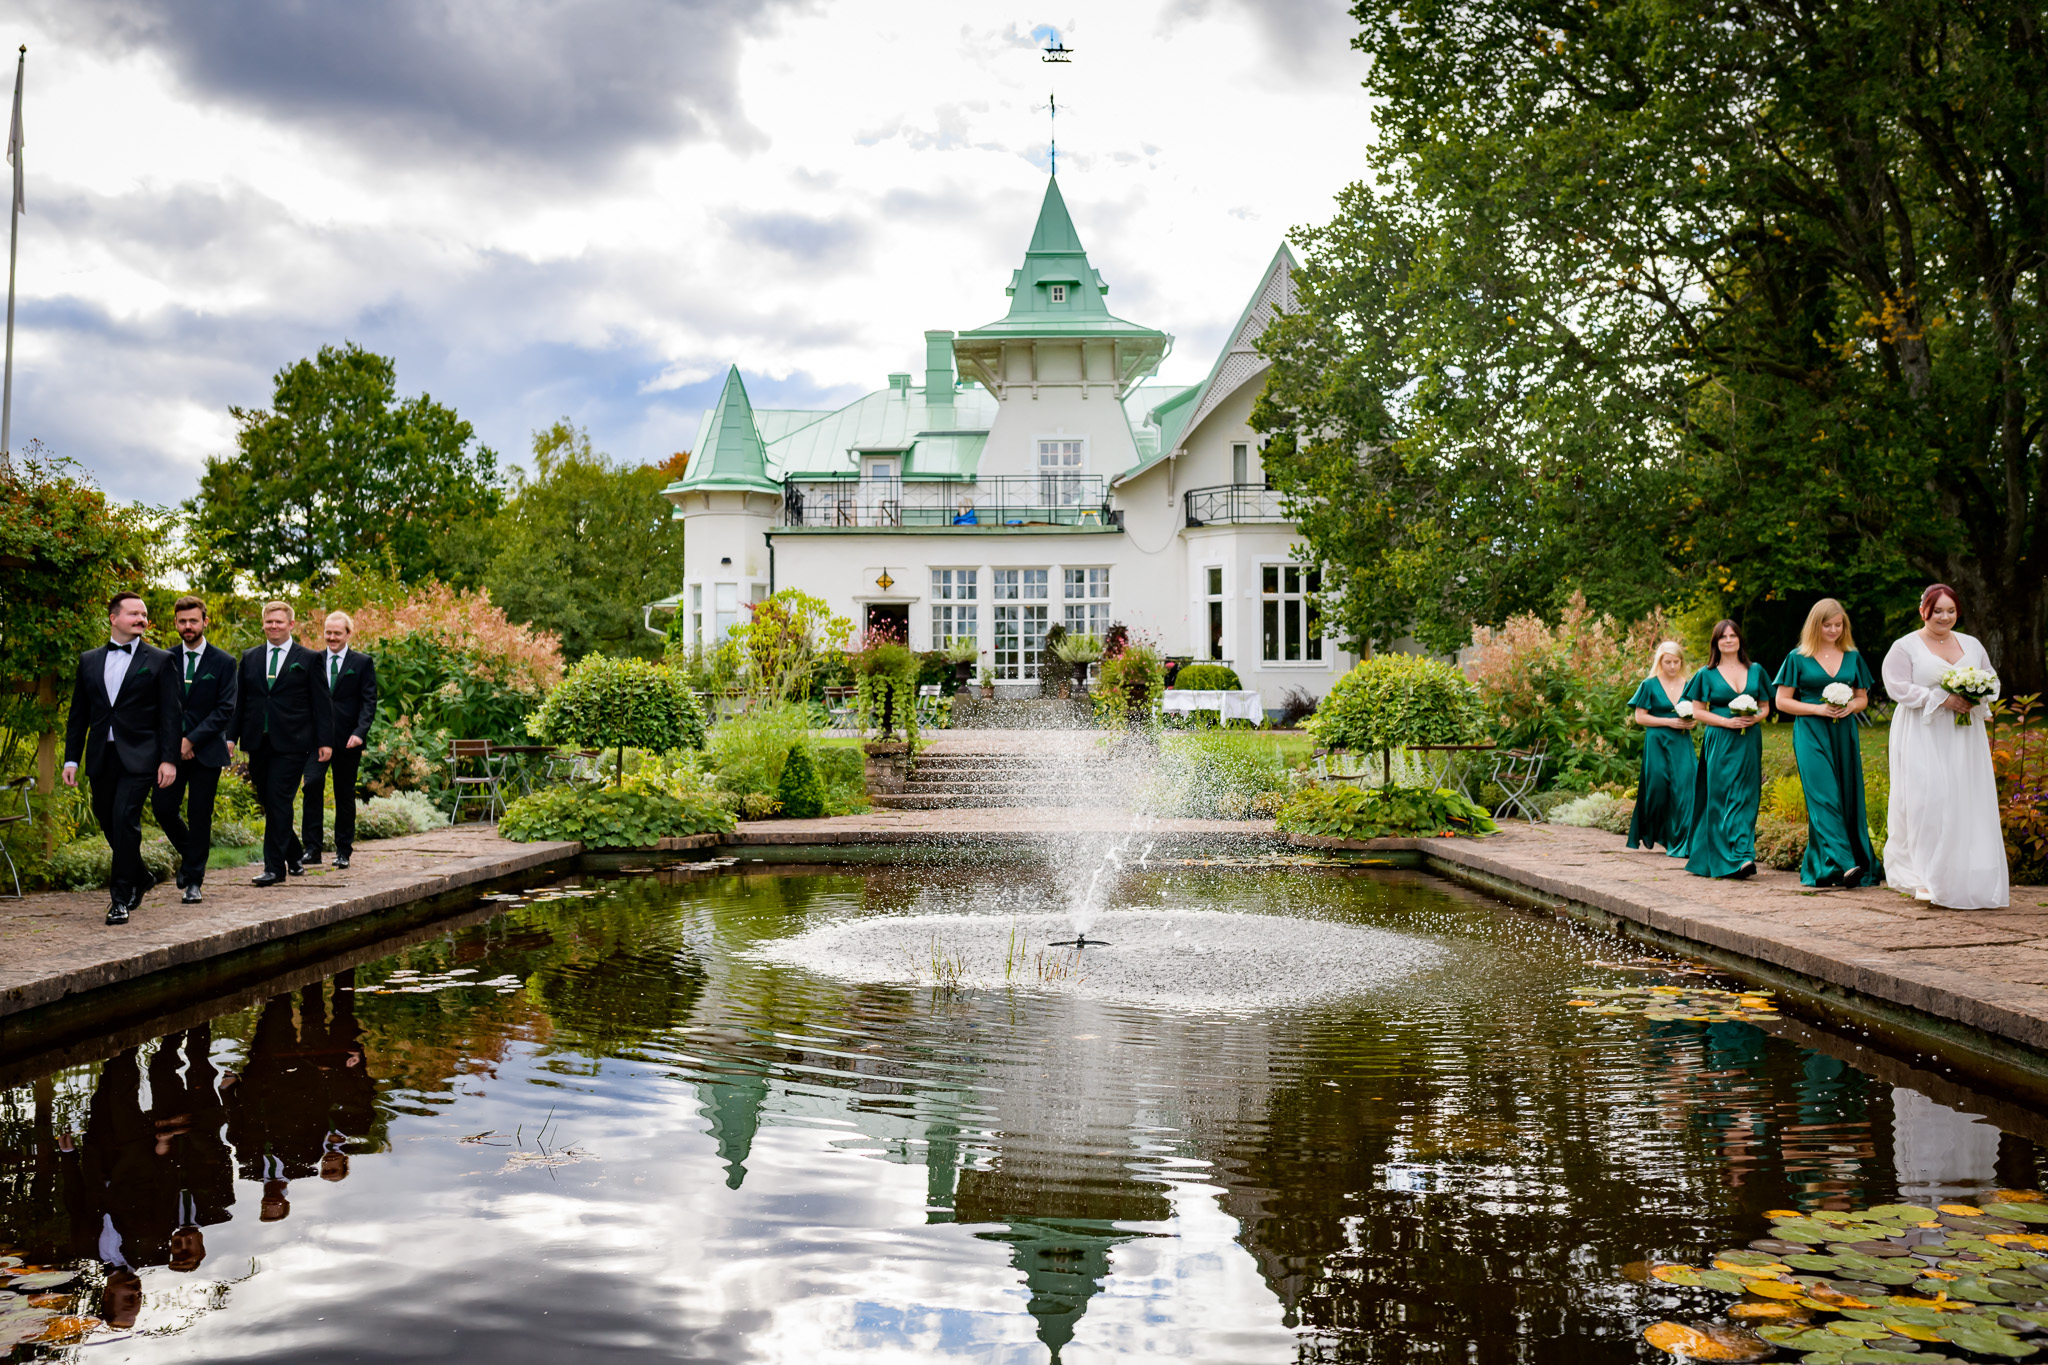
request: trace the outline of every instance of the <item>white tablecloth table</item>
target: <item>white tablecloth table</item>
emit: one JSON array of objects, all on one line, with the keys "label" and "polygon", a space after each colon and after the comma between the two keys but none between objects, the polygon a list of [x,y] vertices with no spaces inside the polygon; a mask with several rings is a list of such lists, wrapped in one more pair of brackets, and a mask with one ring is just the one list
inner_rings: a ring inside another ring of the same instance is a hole
[{"label": "white tablecloth table", "polygon": [[1221,720],[1240,719],[1257,723],[1265,718],[1262,696],[1258,690],[1209,690],[1165,689],[1161,705],[1164,712],[1174,714],[1192,714],[1198,711],[1219,711]]}]

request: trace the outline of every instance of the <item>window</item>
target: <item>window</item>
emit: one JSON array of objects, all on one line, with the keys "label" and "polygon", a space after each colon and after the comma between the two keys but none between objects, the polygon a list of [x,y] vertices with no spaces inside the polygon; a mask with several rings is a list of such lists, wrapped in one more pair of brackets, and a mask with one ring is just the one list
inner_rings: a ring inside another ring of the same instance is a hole
[{"label": "window", "polygon": [[1219,566],[1208,566],[1205,571],[1206,610],[1208,629],[1208,658],[1213,661],[1224,660],[1224,635],[1223,568]]},{"label": "window", "polygon": [[1041,569],[1001,569],[992,571],[995,677],[1005,681],[1027,681],[1039,678],[1044,636],[1048,623],[1049,570]]},{"label": "window", "polygon": [[896,477],[896,465],[894,459],[870,458],[865,461],[868,481],[893,481]]},{"label": "window", "polygon": [[704,644],[704,592],[702,583],[690,585],[690,617],[688,637],[690,644],[700,646]]},{"label": "window", "polygon": [[1038,441],[1038,461],[1041,484],[1040,496],[1051,507],[1077,505],[1082,499],[1081,475],[1084,461],[1084,442],[1078,439],[1048,439]]},{"label": "window", "polygon": [[1063,284],[1054,284],[1049,287],[1050,295],[1050,302],[1054,304],[1062,304],[1066,303],[1067,286]]},{"label": "window", "polygon": [[1064,626],[1069,635],[1091,635],[1099,638],[1106,635],[1110,619],[1110,569],[1104,568],[1068,568],[1063,571],[1064,585]]},{"label": "window", "polygon": [[1320,590],[1320,570],[1295,564],[1262,566],[1262,658],[1268,662],[1322,662],[1323,654],[1318,613],[1309,598]]},{"label": "window", "polygon": [[715,601],[714,627],[715,631],[714,643],[724,641],[737,623],[738,605],[738,583],[719,583],[714,585]]},{"label": "window", "polygon": [[977,569],[933,569],[932,574],[932,648],[942,650],[959,641],[978,643]]},{"label": "window", "polygon": [[1232,447],[1232,483],[1242,485],[1249,482],[1249,447],[1247,443],[1234,443]]}]

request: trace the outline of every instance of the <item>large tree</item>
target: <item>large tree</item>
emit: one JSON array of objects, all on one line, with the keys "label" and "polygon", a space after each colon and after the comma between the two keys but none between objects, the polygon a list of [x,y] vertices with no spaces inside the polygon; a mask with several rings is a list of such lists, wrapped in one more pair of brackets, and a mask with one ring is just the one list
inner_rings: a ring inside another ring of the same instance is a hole
[{"label": "large tree", "polygon": [[559,634],[565,656],[573,660],[591,653],[653,656],[661,651],[664,641],[644,629],[642,606],[676,591],[682,574],[683,526],[660,493],[676,472],[674,465],[630,467],[617,465],[592,449],[589,437],[565,419],[534,435],[534,475],[520,480],[511,502],[491,526],[496,551],[484,578],[495,602],[513,618]]},{"label": "large tree", "polygon": [[476,443],[472,426],[426,394],[399,399],[393,360],[345,342],[278,371],[269,410],[229,409],[238,427],[235,454],[208,459],[198,494],[186,504],[207,587],[226,588],[241,574],[259,584],[323,582],[344,563],[366,564],[408,583],[437,578],[469,587],[475,579],[479,527],[503,504],[503,483],[493,451]]},{"label": "large tree", "polygon": [[1950,580],[2014,692],[2048,685],[2048,551],[2040,524],[2048,498],[2048,49],[2036,0],[1694,0],[1364,0],[1356,6],[1380,135],[1370,180],[1346,191],[1334,222],[1303,234],[1302,308],[1267,335],[1275,370],[1254,420],[1274,435],[1267,468],[1302,505],[1304,530],[1344,594],[1336,616],[1355,637],[1384,639],[1411,623],[1440,645],[1519,606],[1550,606],[1574,588],[1620,612],[1704,593],[1759,610],[1828,592],[1897,609],[1926,578]]}]

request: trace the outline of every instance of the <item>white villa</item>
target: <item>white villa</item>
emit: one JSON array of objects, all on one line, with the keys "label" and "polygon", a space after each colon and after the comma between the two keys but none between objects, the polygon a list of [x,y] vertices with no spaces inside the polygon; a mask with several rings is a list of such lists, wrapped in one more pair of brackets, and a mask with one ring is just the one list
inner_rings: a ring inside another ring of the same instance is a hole
[{"label": "white villa", "polygon": [[1307,601],[1319,575],[1294,557],[1295,529],[1266,485],[1249,413],[1267,365],[1253,345],[1275,311],[1291,305],[1293,258],[1283,245],[1264,269],[1225,347],[1199,385],[1149,384],[1172,342],[1168,334],[1114,317],[1053,179],[1001,320],[961,332],[927,331],[924,375],[890,374],[887,386],[833,412],[753,408],[735,365],[714,408],[703,416],[685,475],[664,491],[687,524],[684,587],[673,603],[693,644],[715,644],[747,605],[789,586],[820,597],[863,628],[886,623],[920,651],[973,639],[1002,696],[1035,692],[1047,626],[1100,636],[1114,620],[1168,654],[1229,663],[1270,709],[1293,687],[1319,697],[1355,661],[1323,638]]}]

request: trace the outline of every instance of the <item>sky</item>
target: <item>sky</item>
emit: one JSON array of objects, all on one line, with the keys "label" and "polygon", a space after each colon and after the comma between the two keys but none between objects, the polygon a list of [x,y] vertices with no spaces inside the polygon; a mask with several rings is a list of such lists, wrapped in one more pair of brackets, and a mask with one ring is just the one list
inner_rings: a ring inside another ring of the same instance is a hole
[{"label": "sky", "polygon": [[[1176,335],[1162,380],[1199,381],[1288,228],[1329,218],[1335,193],[1362,175],[1371,122],[1342,0],[1135,0],[1066,12],[918,0],[349,0],[13,0],[0,44],[29,46],[24,118],[27,212],[20,222],[12,445],[38,439],[121,498],[168,505],[192,496],[205,460],[233,450],[232,407],[265,408],[277,370],[345,339],[395,358],[401,394],[425,392],[456,409],[507,464],[523,460],[536,431],[565,416],[617,460],[655,463],[687,447],[729,364],[738,364],[757,406],[836,406],[922,365],[922,331],[969,328],[999,318],[1046,186],[1049,96],[1058,98],[1059,183],[1116,314]],[[1064,66],[1036,55],[1053,34],[1075,53]]]}]

